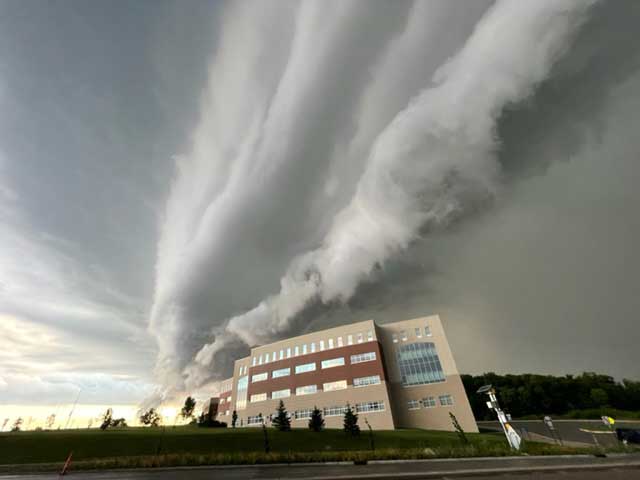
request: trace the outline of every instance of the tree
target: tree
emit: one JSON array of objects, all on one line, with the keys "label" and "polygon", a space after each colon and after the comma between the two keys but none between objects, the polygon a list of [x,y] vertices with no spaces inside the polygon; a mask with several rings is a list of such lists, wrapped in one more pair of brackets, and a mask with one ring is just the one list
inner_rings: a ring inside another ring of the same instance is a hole
[{"label": "tree", "polygon": [[193,415],[194,410],[196,405],[196,403],[195,399],[190,396],[188,396],[185,400],[184,405],[181,410],[181,411],[180,415],[185,419],[191,418]]},{"label": "tree", "polygon": [[277,409],[275,418],[273,419],[272,423],[274,427],[281,431],[291,431],[291,426],[289,417],[284,405],[284,401],[280,400],[279,405]]},{"label": "tree", "polygon": [[103,420],[100,429],[104,431],[105,430],[111,426],[112,422],[112,409],[110,408],[109,407],[103,416]]},{"label": "tree", "polygon": [[149,410],[143,413],[140,417],[140,421],[143,425],[147,425],[152,427],[156,427],[159,425],[161,418],[158,412],[154,408],[150,408]]},{"label": "tree", "polygon": [[18,417],[15,421],[12,427],[11,431],[14,432],[18,432],[21,430],[21,426],[23,422],[23,419],[20,417]]},{"label": "tree", "polygon": [[56,416],[55,413],[54,413],[47,417],[47,418],[45,422],[45,428],[49,430],[52,428],[55,421]]},{"label": "tree", "polygon": [[232,428],[236,428],[237,420],[238,417],[237,412],[236,410],[233,410],[232,415]]},{"label": "tree", "polygon": [[123,418],[113,419],[110,426],[112,427],[119,428],[124,428],[128,426],[126,422],[125,418]]},{"label": "tree", "polygon": [[358,415],[354,412],[349,404],[347,404],[344,416],[343,426],[344,432],[353,436],[359,436],[360,432],[360,428],[358,425]]},{"label": "tree", "polygon": [[320,432],[324,428],[325,424],[321,411],[315,405],[309,420],[308,425],[310,429],[316,432]]},{"label": "tree", "polygon": [[607,405],[609,400],[607,392],[601,388],[592,388],[590,391],[590,397],[594,407],[603,407]]}]

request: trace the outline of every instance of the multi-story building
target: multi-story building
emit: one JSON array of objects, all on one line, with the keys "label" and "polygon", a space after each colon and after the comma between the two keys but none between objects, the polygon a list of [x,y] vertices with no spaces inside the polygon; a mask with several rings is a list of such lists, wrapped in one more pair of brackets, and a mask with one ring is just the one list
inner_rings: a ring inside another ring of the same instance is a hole
[{"label": "multi-story building", "polygon": [[476,424],[439,317],[430,316],[381,325],[369,320],[307,334],[252,348],[250,356],[235,361],[233,377],[222,382],[219,398],[218,420],[231,424],[233,410],[237,412],[237,427],[258,426],[265,422],[268,426],[279,402],[283,401],[292,418],[292,427],[306,428],[313,407],[322,409],[327,428],[341,428],[347,403],[358,412],[361,425],[366,419],[373,429],[415,428],[453,430],[449,412],[453,413],[465,431],[478,432]]}]

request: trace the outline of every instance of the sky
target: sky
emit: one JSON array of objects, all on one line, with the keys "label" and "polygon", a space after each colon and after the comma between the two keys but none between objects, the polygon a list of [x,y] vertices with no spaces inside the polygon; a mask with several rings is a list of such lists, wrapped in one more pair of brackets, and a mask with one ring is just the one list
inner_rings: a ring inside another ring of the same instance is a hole
[{"label": "sky", "polygon": [[593,371],[640,380],[640,368],[631,360],[640,332],[637,273],[640,269],[639,163],[640,57],[636,35],[640,5],[632,0],[590,2],[586,0],[449,2],[445,0],[224,2],[194,0],[115,2],[0,0],[0,417],[22,405],[125,405],[158,402],[194,392],[207,397],[252,345],[369,317],[381,323],[438,313],[442,317],[459,368],[463,373],[501,372],[572,373]]}]

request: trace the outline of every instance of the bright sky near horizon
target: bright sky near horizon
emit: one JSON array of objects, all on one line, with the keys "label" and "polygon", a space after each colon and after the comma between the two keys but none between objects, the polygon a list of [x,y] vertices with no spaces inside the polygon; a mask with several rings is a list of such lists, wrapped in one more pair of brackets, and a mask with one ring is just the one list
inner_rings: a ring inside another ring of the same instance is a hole
[{"label": "bright sky near horizon", "polygon": [[460,4],[443,0],[180,1],[88,2],[81,0],[5,0],[0,3],[0,421],[17,416],[44,418],[59,408],[61,420],[80,391],[76,422],[84,422],[117,405],[131,419],[141,401],[174,398],[173,406],[191,392],[203,400],[215,391],[215,382],[229,375],[231,362],[252,345],[347,322],[372,318],[381,323],[437,313],[441,315],[460,371],[572,373],[588,370],[640,380],[639,366],[630,360],[640,337],[638,281],[640,230],[640,139],[637,134],[640,105],[640,51],[637,47],[640,1],[481,0]]}]

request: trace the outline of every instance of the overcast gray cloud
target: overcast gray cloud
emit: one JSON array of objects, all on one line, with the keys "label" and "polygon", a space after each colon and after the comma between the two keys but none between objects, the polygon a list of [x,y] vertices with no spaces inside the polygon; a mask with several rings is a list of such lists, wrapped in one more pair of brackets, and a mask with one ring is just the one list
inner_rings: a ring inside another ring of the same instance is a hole
[{"label": "overcast gray cloud", "polygon": [[69,402],[80,385],[90,396],[138,402],[155,384],[171,389],[196,388],[228,375],[230,362],[254,343],[370,316],[381,322],[441,312],[462,371],[543,371],[559,373],[589,369],[638,378],[640,371],[627,361],[637,335],[637,245],[640,235],[636,211],[639,143],[634,134],[640,85],[635,35],[640,9],[634,1],[473,2],[421,1],[391,2],[136,2],[132,4],[8,1],[0,7],[0,319],[3,332],[0,367],[2,401],[26,402],[42,394]]}]

